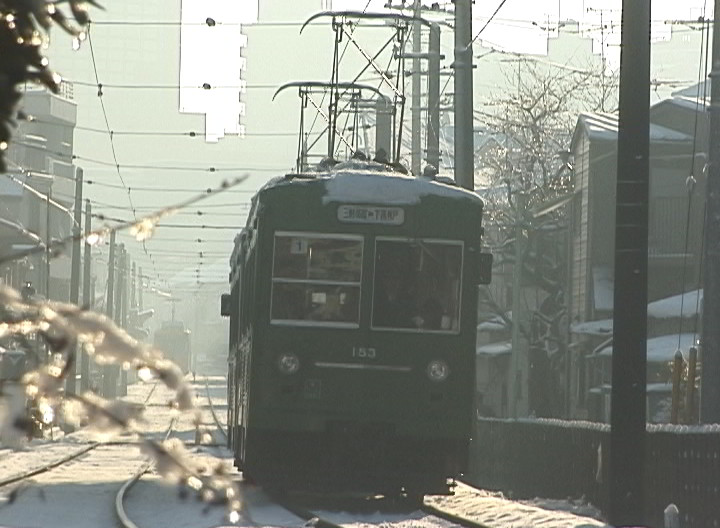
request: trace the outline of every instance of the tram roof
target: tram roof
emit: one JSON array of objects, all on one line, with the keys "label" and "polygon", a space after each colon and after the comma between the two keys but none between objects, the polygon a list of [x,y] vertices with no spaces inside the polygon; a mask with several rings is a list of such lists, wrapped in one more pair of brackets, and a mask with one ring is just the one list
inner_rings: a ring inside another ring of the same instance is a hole
[{"label": "tram roof", "polygon": [[335,203],[366,203],[396,205],[410,205],[419,204],[424,197],[433,196],[448,198],[481,206],[484,202],[476,193],[457,186],[449,179],[432,179],[408,175],[389,169],[386,165],[370,161],[353,160],[336,165],[327,171],[289,175],[272,179],[257,192],[260,197],[279,188],[302,186],[315,187],[321,195],[322,204]]}]

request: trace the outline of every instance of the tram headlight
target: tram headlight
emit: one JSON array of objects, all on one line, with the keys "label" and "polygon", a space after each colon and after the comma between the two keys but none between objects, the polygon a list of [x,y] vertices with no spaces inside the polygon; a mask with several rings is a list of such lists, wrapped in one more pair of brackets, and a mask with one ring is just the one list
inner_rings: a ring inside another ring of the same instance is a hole
[{"label": "tram headlight", "polygon": [[289,352],[283,352],[278,358],[277,364],[279,369],[281,373],[289,375],[293,374],[299,370],[300,364],[299,359],[296,354]]},{"label": "tram headlight", "polygon": [[434,382],[441,382],[447,379],[449,372],[449,367],[445,361],[439,360],[432,360],[428,365],[427,370],[427,374],[430,380]]}]

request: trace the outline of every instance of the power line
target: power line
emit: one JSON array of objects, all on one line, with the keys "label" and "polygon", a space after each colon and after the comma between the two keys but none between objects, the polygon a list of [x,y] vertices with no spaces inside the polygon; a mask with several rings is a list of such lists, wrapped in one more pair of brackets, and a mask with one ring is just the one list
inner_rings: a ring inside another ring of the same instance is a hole
[{"label": "power line", "polygon": [[488,26],[493,20],[501,8],[503,7],[507,0],[502,0],[498,6],[482,27],[467,46],[466,45],[465,49],[470,48],[480,35]]},{"label": "power line", "polygon": [[160,84],[128,84],[106,83],[100,83],[98,79],[96,82],[70,79],[63,79],[75,86],[97,88],[100,95],[105,88],[116,89],[142,89],[146,90],[161,89],[170,89],[174,90],[183,89],[200,89],[204,90],[221,89],[237,89],[241,90],[246,89],[276,89],[279,87],[274,84],[256,84],[250,85],[243,83],[239,83],[236,85],[210,85],[208,82],[201,85]]},{"label": "power line", "polygon": [[[194,196],[175,205],[161,209],[155,213],[138,220],[120,222],[113,226],[105,226],[88,234],[74,234],[57,241],[53,241],[50,245],[53,250],[63,248],[67,243],[77,239],[86,241],[90,243],[96,243],[109,233],[128,229],[135,230],[136,240],[144,240],[150,237],[161,219],[169,216],[178,210],[184,209],[211,196],[227,191],[234,186],[238,185],[245,181],[246,177],[239,177],[228,183],[224,183],[219,186],[204,193]],[[26,250],[21,251],[0,258],[0,265],[16,261],[31,255],[46,251],[45,246],[35,246]],[[218,226],[218,228],[228,228],[238,229],[238,227],[230,226]],[[146,255],[152,259],[151,255]]]},{"label": "power line", "polygon": [[[206,136],[205,132],[192,130],[186,131],[173,131],[119,130],[110,130],[112,136],[161,136],[188,137],[192,138],[199,137],[201,138]],[[295,136],[297,133],[284,131],[269,131],[265,132],[245,132],[242,136],[257,137]],[[66,127],[67,125],[37,118],[33,116],[29,116],[25,121],[31,123],[41,124],[49,126],[55,126]],[[108,130],[91,127],[74,125],[74,130],[106,134]],[[26,145],[35,147],[34,145]]]},{"label": "power line", "polygon": [[[130,192],[126,185],[120,170],[120,165],[118,162],[115,147],[103,98],[102,90],[98,90],[98,97],[100,101],[108,136],[110,141],[111,150],[118,176],[123,185],[127,191],[128,199],[135,218],[136,216]],[[95,56],[90,30],[90,26],[88,24],[87,33],[87,38],[89,43],[93,69],[97,85],[100,85]]]},{"label": "power line", "polygon": [[[187,192],[198,193],[209,192],[211,188],[203,189],[196,188],[158,187],[134,186],[130,187],[133,191],[150,192]],[[91,185],[97,185],[103,187],[114,188],[118,188],[122,189],[123,187],[119,185],[105,183],[92,180],[89,180],[84,183]],[[258,191],[252,190],[234,189],[228,191],[228,193],[253,194]]]},{"label": "power line", "polygon": [[159,165],[152,165],[132,164],[120,165],[105,161],[78,155],[73,155],[72,158],[90,163],[95,163],[101,165],[127,169],[167,170],[174,171],[208,172],[212,173],[219,172],[237,172],[248,171],[281,173],[282,169],[267,167],[216,167],[212,166],[208,167],[189,167],[186,165],[171,166]]}]

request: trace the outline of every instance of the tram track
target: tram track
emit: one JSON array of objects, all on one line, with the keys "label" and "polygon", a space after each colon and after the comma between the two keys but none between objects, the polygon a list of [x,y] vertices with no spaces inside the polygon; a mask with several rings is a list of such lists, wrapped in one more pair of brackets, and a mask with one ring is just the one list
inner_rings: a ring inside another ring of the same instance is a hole
[{"label": "tram track", "polygon": [[[132,488],[140,482],[144,475],[151,473],[154,462],[149,458],[121,487],[117,492],[114,503],[115,509],[115,515],[119,525],[123,528],[142,528],[144,524],[138,524],[139,521],[131,519],[129,512],[132,509],[126,507],[126,499],[129,495]],[[216,413],[212,403],[208,379],[206,376],[205,384],[208,406],[214,422],[220,432],[226,436],[226,432]],[[174,428],[179,421],[175,416],[164,436],[164,440],[168,440],[172,434]],[[208,447],[220,447],[225,444],[204,443],[202,445]]]},{"label": "tram track", "polygon": [[[469,528],[492,528],[488,525],[441,508],[424,500],[415,507],[402,501],[369,499],[359,500],[317,496],[311,500],[320,504],[310,505],[304,504],[302,499],[294,498],[286,494],[270,493],[272,501],[305,522],[305,525],[319,528],[343,528],[357,524],[376,524],[383,528],[406,527],[408,523],[417,528],[436,528],[440,526],[450,528],[458,527]],[[384,513],[393,518],[383,517],[382,521],[365,518],[368,513],[372,519],[378,512]],[[354,515],[347,512],[357,512],[357,519],[337,521],[332,517],[345,517]],[[417,517],[424,513],[425,517]]]},{"label": "tram track", "polygon": [[[417,510],[429,516],[420,522],[413,515],[409,514],[407,518],[390,521],[385,520],[381,522],[383,528],[392,528],[394,524],[403,525],[409,521],[413,521],[413,525],[419,526],[438,525],[438,522],[433,522],[433,518],[449,522],[454,526],[466,528],[490,528],[489,526],[467,518],[447,512],[427,504],[424,504]],[[360,514],[357,521],[352,521],[339,523],[327,518],[327,514],[322,513],[308,509],[296,503],[288,501],[284,499],[275,499],[279,505],[304,521],[307,526],[311,526],[315,528],[346,528],[348,524],[367,523]]]},{"label": "tram track", "polygon": [[[142,466],[136,471],[134,475],[123,484],[116,495],[114,503],[115,507],[115,513],[121,526],[125,528],[139,528],[130,518],[125,510],[124,503],[124,499],[131,488],[141,479],[143,475],[149,471],[153,464],[152,459],[148,458]],[[177,422],[177,418],[173,417],[169,426],[164,439],[168,439]]]},{"label": "tram track", "polygon": [[[61,467],[98,448],[109,446],[115,446],[137,444],[137,441],[125,441],[117,440],[106,442],[92,442],[67,455],[48,463],[33,469],[18,473],[12,476],[0,479],[0,488],[23,481]],[[157,380],[143,401],[143,405],[147,406],[147,403],[157,387]]]}]

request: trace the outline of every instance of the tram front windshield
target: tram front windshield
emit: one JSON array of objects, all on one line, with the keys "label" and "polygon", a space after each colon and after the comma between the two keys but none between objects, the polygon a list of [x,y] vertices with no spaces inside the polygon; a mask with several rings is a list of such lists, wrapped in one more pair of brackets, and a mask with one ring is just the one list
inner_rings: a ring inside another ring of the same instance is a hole
[{"label": "tram front windshield", "polygon": [[463,246],[459,241],[378,237],[374,241],[374,273],[363,273],[362,265],[365,240],[363,236],[293,232],[276,232],[274,242],[271,307],[271,323],[301,326],[328,326],[350,328],[360,328],[360,314],[361,282],[372,280],[371,328],[378,331],[397,330],[408,332],[459,332],[460,292]]},{"label": "tram front windshield", "polygon": [[384,239],[377,238],[375,248],[375,264],[373,298],[372,327],[376,329],[396,329],[411,331],[457,332],[459,328],[460,291],[462,254],[462,243],[452,241]]}]

